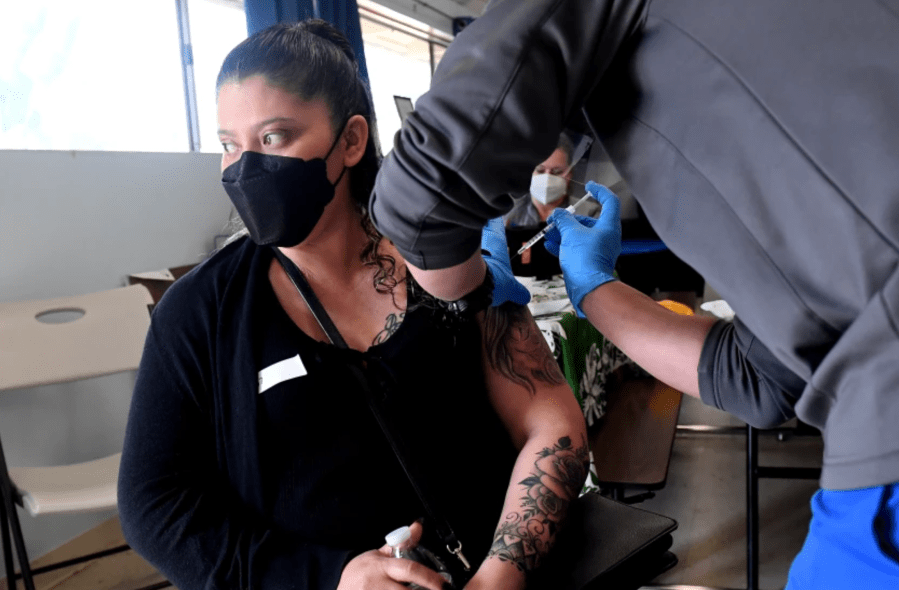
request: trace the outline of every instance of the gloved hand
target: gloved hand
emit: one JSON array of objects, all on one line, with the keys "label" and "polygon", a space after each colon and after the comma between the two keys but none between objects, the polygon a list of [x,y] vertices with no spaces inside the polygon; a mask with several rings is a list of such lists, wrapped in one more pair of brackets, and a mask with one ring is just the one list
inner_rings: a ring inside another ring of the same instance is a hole
[{"label": "gloved hand", "polygon": [[602,205],[600,217],[596,219],[573,215],[561,208],[554,211],[547,220],[555,225],[545,235],[545,247],[552,254],[559,257],[568,295],[579,317],[586,317],[580,307],[584,297],[599,286],[615,279],[613,273],[616,260],[621,251],[620,203],[617,197],[605,187],[590,180],[585,187]]},{"label": "gloved hand", "polygon": [[495,218],[488,221],[482,232],[482,254],[494,284],[492,306],[497,306],[509,301],[513,302],[519,305],[526,305],[530,300],[530,292],[520,283],[516,280],[512,272],[504,224],[502,218]]}]

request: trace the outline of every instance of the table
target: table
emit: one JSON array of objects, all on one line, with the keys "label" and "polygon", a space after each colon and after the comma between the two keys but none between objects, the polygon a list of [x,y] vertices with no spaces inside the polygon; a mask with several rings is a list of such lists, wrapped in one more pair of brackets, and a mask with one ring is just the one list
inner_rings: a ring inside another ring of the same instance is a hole
[{"label": "table", "polygon": [[150,292],[154,306],[158,303],[165,291],[179,278],[198,265],[194,264],[178,266],[162,270],[132,274],[127,277],[129,285],[140,284],[146,287]]},{"label": "table", "polygon": [[[601,489],[610,491],[613,498],[626,501],[623,497],[624,489],[636,487],[646,490],[657,490],[665,486],[682,397],[682,393],[651,377],[624,380],[617,386],[609,389],[605,416],[589,434],[589,444],[593,457],[597,480]],[[649,496],[643,495],[635,498],[645,499]]]}]

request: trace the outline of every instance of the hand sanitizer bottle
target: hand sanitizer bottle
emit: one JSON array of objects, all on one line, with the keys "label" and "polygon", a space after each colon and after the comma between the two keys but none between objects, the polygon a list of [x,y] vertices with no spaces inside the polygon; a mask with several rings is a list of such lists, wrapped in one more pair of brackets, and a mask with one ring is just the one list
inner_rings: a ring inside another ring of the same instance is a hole
[{"label": "hand sanitizer bottle", "polygon": [[[411,548],[401,548],[401,545],[411,538],[411,532],[409,526],[403,526],[393,531],[385,536],[386,543],[392,548],[394,558],[403,558],[418,562],[434,570],[448,582],[452,585],[452,578],[445,565],[437,556],[422,546],[418,546]],[[412,589],[422,589],[422,587],[413,583],[407,585]]]}]

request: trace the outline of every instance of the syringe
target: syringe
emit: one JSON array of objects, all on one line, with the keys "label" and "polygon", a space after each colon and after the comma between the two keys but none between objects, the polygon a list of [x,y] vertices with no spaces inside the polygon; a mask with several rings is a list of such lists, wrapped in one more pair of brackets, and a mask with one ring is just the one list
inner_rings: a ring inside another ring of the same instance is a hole
[{"label": "syringe", "polygon": [[[530,248],[542,239],[548,231],[554,227],[554,223],[549,223],[548,225],[532,238],[525,243],[518,251],[516,255],[520,255],[525,251]],[[584,202],[592,197],[591,193],[587,192],[580,200],[564,209],[570,213],[575,213],[576,209]]]}]

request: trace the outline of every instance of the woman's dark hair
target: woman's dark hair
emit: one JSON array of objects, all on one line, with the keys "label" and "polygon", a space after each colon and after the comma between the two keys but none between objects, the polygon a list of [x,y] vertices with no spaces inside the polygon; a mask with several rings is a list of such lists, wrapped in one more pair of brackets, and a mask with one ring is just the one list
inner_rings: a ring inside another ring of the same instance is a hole
[{"label": "woman's dark hair", "polygon": [[[370,241],[360,256],[365,264],[378,267],[374,280],[376,291],[391,293],[399,282],[407,282],[411,298],[407,302],[407,312],[419,306],[445,310],[437,300],[422,289],[410,274],[398,280],[394,277],[395,263],[394,257],[378,254],[378,248],[382,237],[371,221],[367,206],[380,163],[380,155],[370,93],[367,84],[361,79],[353,50],[347,39],[329,23],[321,20],[309,20],[298,23],[274,25],[254,34],[234,48],[225,59],[217,79],[216,92],[228,82],[239,82],[255,75],[262,75],[268,83],[305,101],[322,99],[330,109],[332,127],[339,134],[350,116],[360,114],[369,124],[369,137],[363,157],[349,172],[351,197],[362,213],[362,226]],[[507,357],[508,346],[518,345],[518,340],[506,337],[512,326],[527,326],[527,314],[521,307],[507,306],[489,308],[487,313],[486,346],[495,351],[490,363],[509,378],[533,388],[528,380],[532,377],[507,364],[495,361]],[[453,322],[444,314],[443,322],[452,328]],[[544,346],[542,336],[535,340]],[[532,371],[538,378],[542,373]]]},{"label": "woman's dark hair", "polygon": [[357,114],[365,118],[369,128],[368,140],[363,157],[349,172],[351,197],[362,213],[362,226],[370,241],[362,253],[363,263],[380,267],[375,277],[375,288],[381,292],[391,292],[398,282],[394,276],[395,260],[390,256],[377,254],[382,237],[371,221],[367,207],[381,159],[368,84],[361,77],[353,49],[343,34],[326,21],[315,19],[295,23],[280,23],[253,34],[234,48],[225,58],[216,82],[216,93],[225,83],[242,81],[252,76],[260,75],[270,84],[305,101],[322,99],[330,110],[332,128],[340,134],[348,119]]}]

